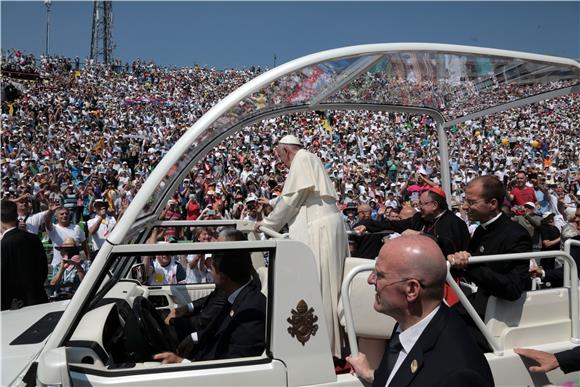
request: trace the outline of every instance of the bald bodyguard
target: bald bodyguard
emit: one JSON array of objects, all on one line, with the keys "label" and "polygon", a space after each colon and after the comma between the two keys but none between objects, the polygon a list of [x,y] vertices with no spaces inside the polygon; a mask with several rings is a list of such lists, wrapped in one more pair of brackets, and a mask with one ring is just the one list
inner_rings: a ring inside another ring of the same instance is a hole
[{"label": "bald bodyguard", "polygon": [[391,386],[494,386],[490,368],[482,352],[468,332],[462,319],[442,303],[443,287],[446,278],[447,268],[443,254],[437,243],[427,236],[418,235],[400,237],[386,242],[377,257],[375,268],[368,278],[369,285],[374,286],[376,292],[374,306],[376,311],[393,317],[397,322],[380,364],[376,370],[371,369],[364,353],[350,355],[347,359],[352,365],[357,375],[366,382],[380,387]]}]

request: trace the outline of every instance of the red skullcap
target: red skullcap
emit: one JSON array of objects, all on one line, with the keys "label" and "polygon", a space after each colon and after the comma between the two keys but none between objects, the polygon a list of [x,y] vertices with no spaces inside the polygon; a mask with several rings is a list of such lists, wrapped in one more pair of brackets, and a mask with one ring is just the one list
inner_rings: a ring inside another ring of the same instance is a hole
[{"label": "red skullcap", "polygon": [[446,198],[446,195],[442,188],[438,186],[432,186],[426,189],[426,190],[434,193],[444,198]]}]

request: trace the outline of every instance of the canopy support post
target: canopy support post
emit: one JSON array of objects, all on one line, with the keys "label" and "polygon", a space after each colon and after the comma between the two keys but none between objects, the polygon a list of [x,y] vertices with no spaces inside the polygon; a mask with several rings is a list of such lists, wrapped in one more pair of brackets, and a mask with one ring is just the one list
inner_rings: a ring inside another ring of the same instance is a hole
[{"label": "canopy support post", "polygon": [[442,122],[437,121],[437,128],[439,145],[441,185],[446,195],[446,200],[449,207],[451,209],[451,178],[449,162],[448,143],[447,135],[443,126]]}]

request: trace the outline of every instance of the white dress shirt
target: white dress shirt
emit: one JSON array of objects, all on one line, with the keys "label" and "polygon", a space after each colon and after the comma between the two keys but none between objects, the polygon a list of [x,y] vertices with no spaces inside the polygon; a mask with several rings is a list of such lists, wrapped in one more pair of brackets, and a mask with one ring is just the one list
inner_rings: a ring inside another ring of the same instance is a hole
[{"label": "white dress shirt", "polygon": [[397,329],[400,333],[399,338],[402,348],[391,373],[390,374],[385,386],[388,387],[391,381],[404,361],[406,357],[420,337],[424,330],[440,308],[438,305],[435,309],[424,318],[417,323],[403,331],[400,331],[400,325]]}]

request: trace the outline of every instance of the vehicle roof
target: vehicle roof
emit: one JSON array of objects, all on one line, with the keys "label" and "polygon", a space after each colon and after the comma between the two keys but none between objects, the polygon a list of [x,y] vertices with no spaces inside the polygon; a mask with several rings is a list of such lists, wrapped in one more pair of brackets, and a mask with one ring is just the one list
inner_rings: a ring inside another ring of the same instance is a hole
[{"label": "vehicle roof", "polygon": [[177,142],[158,165],[137,194],[109,239],[114,244],[125,243],[152,219],[157,219],[164,203],[191,168],[226,137],[255,122],[295,112],[321,110],[386,110],[429,114],[445,128],[466,121],[539,101],[580,91],[580,63],[576,60],[536,54],[487,48],[427,43],[388,43],[353,46],[325,51],[302,57],[277,67],[259,76],[242,86],[222,100],[200,118]]}]

